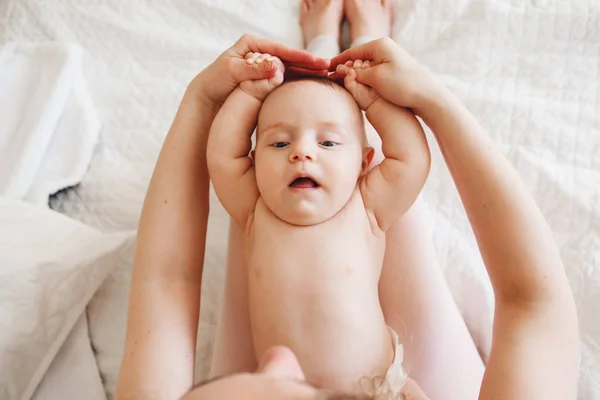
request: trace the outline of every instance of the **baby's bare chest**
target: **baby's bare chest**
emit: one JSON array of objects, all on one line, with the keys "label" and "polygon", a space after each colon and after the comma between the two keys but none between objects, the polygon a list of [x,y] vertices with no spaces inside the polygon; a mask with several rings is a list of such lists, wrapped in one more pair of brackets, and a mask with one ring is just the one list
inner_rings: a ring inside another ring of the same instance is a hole
[{"label": "baby's bare chest", "polygon": [[371,274],[379,275],[385,248],[385,236],[373,228],[361,201],[349,204],[335,216],[317,225],[305,226],[297,226],[289,224],[277,218],[264,205],[256,207],[252,229],[249,236],[247,252],[249,268],[256,274],[282,275],[290,279],[299,278],[306,279],[307,275],[312,275],[316,278],[336,278],[341,276]]}]

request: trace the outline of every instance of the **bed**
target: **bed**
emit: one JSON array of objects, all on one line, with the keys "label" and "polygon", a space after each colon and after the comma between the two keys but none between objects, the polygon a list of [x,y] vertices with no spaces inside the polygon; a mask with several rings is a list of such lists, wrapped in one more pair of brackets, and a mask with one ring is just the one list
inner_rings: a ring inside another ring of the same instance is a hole
[{"label": "bed", "polygon": [[[595,0],[398,0],[392,37],[437,74],[477,116],[522,175],[548,221],[560,249],[579,312],[581,332],[579,399],[600,399],[600,157],[600,2]],[[102,125],[101,140],[86,176],[78,186],[51,197],[50,208],[105,234],[135,231],[152,169],[184,89],[192,77],[246,31],[300,47],[303,41],[298,21],[299,1],[295,0],[92,0],[5,0],[0,3],[0,46],[9,41],[78,43],[85,51],[84,72]],[[133,245],[122,247],[118,263],[104,278],[46,372],[34,398],[112,398],[123,346]],[[435,246],[448,283],[483,358],[490,348],[493,295],[462,205],[437,149],[434,145],[433,167],[423,195],[433,217]],[[227,217],[212,192],[198,345],[197,378],[207,374],[224,278]],[[69,370],[89,371],[87,377],[77,381],[69,378]]]}]

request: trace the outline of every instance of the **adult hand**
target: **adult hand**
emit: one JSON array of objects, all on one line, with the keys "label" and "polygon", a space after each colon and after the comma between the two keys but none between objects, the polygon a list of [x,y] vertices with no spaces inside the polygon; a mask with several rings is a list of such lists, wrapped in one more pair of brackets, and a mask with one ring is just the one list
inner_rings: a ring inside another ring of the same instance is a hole
[{"label": "adult hand", "polygon": [[257,37],[246,33],[230,48],[224,52],[212,63],[196,76],[190,85],[191,90],[214,111],[218,110],[230,93],[242,82],[248,80],[267,79],[272,77],[278,70],[267,70],[268,63],[250,64],[246,62],[245,57],[249,52],[267,53],[280,59],[285,67],[286,77],[296,75],[309,75],[326,76],[329,60],[322,59],[306,51],[292,48],[282,44],[266,39]]},{"label": "adult hand", "polygon": [[[443,86],[430,72],[390,38],[383,38],[347,50],[331,60],[330,71],[335,71],[333,78],[343,78],[347,76],[352,68],[355,72],[357,82],[374,88],[381,97],[399,106],[412,109],[417,113],[427,100],[433,98]],[[369,61],[368,68],[362,68],[364,61]]]}]

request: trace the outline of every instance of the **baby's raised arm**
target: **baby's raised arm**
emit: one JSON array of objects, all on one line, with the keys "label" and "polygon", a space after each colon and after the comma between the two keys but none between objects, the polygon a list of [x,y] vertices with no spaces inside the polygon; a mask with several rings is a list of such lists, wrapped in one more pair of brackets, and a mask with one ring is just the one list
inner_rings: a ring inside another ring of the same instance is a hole
[{"label": "baby's raised arm", "polygon": [[354,80],[355,74],[352,70],[345,78],[345,86],[353,95],[382,140],[382,150],[385,158],[381,163],[370,170],[360,183],[360,189],[367,209],[373,212],[379,226],[382,230],[386,230],[411,207],[422,189],[429,172],[431,156],[424,132],[418,120],[409,110],[395,105],[378,96],[374,89],[359,84]]},{"label": "baby's raised arm", "polygon": [[253,163],[249,155],[251,148],[251,138],[263,100],[271,91],[283,82],[283,64],[278,59],[267,54],[249,53],[246,57],[247,62],[258,65],[263,62],[270,63],[267,68],[279,69],[272,78],[255,81],[242,82],[231,94],[227,99],[216,116],[212,125],[207,146],[207,163],[210,176],[216,194],[222,204],[235,222],[244,230],[250,212],[254,209],[259,195],[257,188]]}]

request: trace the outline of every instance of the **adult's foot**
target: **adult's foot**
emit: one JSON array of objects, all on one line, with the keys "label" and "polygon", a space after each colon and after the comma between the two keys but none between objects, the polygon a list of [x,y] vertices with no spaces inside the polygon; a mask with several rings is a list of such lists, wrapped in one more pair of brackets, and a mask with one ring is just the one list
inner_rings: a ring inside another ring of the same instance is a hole
[{"label": "adult's foot", "polygon": [[330,35],[336,38],[339,43],[340,31],[340,26],[343,14],[344,7],[343,0],[302,0],[301,8],[300,23],[302,28],[305,46],[306,46],[316,37],[320,35]]},{"label": "adult's foot", "polygon": [[345,16],[348,21],[350,29],[351,41],[354,42],[357,38],[367,36],[375,38],[388,37],[391,35],[391,30],[393,14],[393,7],[392,0],[344,0],[344,12]]}]

